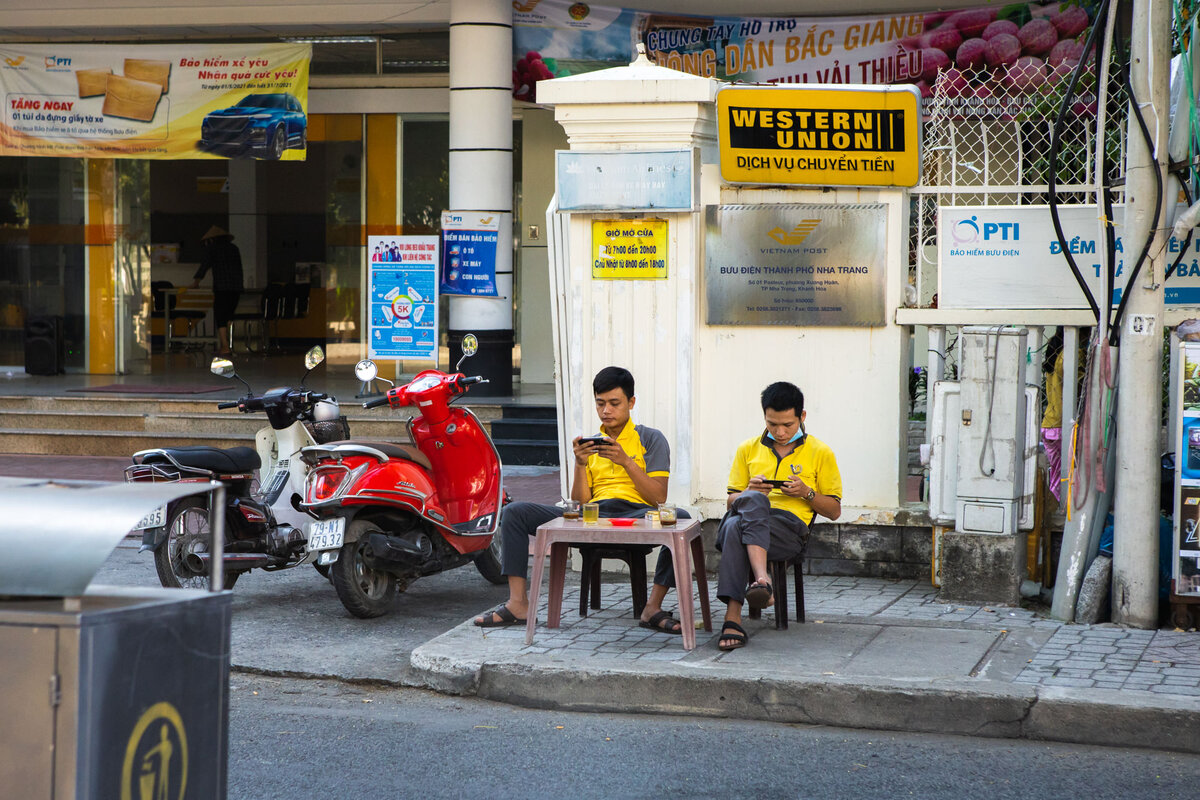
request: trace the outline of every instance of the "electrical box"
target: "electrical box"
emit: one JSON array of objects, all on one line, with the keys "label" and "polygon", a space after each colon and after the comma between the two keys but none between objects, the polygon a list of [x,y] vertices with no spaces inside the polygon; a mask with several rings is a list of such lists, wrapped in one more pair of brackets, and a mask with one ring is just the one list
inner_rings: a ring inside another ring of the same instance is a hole
[{"label": "electrical box", "polygon": [[931,432],[929,494],[929,515],[933,524],[941,526],[954,526],[957,510],[957,461],[959,422],[961,408],[958,381],[939,381],[934,383],[930,416]]},{"label": "electrical box", "polygon": [[956,531],[964,533],[1012,535],[1017,531],[1025,480],[1027,410],[1025,378],[1027,332],[1023,327],[964,327],[961,336],[961,357],[958,428]]}]

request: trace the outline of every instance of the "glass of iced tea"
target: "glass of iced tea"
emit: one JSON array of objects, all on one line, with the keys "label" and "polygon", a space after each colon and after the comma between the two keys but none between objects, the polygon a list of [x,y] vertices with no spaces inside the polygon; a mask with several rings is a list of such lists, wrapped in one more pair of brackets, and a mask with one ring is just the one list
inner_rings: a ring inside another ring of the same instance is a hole
[{"label": "glass of iced tea", "polygon": [[564,501],[563,506],[563,518],[567,520],[578,520],[581,516],[581,505],[579,501],[569,499]]},{"label": "glass of iced tea", "polygon": [[583,503],[582,510],[582,519],[584,524],[598,524],[599,516],[599,507],[598,503]]}]

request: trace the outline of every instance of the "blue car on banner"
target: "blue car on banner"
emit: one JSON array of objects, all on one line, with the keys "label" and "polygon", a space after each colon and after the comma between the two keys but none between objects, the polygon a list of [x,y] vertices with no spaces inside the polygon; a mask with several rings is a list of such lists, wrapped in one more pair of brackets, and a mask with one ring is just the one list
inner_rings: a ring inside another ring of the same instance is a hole
[{"label": "blue car on banner", "polygon": [[307,119],[299,100],[289,93],[248,94],[235,105],[209,113],[202,121],[199,149],[215,152],[224,152],[234,156],[248,156],[278,160],[288,148],[305,149],[307,144]]}]

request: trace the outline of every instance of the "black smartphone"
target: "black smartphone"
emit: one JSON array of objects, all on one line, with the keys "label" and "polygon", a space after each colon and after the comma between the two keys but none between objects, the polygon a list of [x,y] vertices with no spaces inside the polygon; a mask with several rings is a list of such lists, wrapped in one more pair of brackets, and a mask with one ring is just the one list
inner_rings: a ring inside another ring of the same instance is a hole
[{"label": "black smartphone", "polygon": [[581,437],[580,442],[587,445],[599,446],[603,444],[609,444],[608,440],[603,436],[588,436],[586,437]]},{"label": "black smartphone", "polygon": [[761,479],[761,481],[777,488],[780,488],[787,485],[791,480],[764,479]]}]

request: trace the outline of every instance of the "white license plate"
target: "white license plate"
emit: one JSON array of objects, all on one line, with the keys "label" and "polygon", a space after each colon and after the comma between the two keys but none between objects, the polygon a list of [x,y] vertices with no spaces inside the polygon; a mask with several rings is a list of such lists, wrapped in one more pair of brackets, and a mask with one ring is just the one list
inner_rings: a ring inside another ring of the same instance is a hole
[{"label": "white license plate", "polygon": [[308,551],[312,552],[319,551],[337,549],[341,548],[344,542],[345,519],[340,517],[335,517],[308,523]]},{"label": "white license plate", "polygon": [[156,509],[145,516],[136,524],[132,530],[140,530],[161,527],[165,524],[167,507],[165,505]]}]

